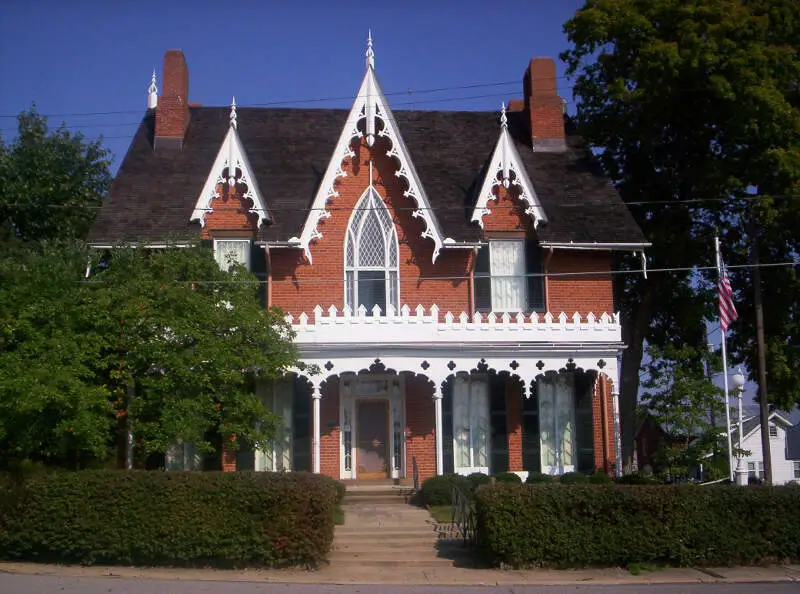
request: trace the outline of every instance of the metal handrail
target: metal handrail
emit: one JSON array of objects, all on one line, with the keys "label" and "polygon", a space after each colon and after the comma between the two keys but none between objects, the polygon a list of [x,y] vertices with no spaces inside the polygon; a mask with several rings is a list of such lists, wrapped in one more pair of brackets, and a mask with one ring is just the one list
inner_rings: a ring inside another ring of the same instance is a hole
[{"label": "metal handrail", "polygon": [[413,484],[414,492],[418,492],[420,488],[419,475],[418,467],[416,457],[412,455],[412,466]]},{"label": "metal handrail", "polygon": [[476,522],[472,502],[457,486],[453,485],[451,502],[452,506],[451,518],[453,523],[461,534],[464,541],[464,546],[470,546],[475,542],[476,530]]}]

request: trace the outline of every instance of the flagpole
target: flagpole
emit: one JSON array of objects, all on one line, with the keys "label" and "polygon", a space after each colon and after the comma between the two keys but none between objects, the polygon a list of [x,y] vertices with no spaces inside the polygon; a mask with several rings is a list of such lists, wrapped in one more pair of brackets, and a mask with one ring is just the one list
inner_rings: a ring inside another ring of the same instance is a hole
[{"label": "flagpole", "polygon": [[[722,326],[720,318],[721,343],[723,372],[723,380],[726,422],[726,428],[727,442],[729,457],[729,477],[732,483],[734,482],[733,451],[732,444],[730,413],[727,358],[726,341],[726,333]],[[715,236],[715,246],[716,264],[718,276],[718,284],[722,277],[722,269],[719,240],[718,236]]]}]

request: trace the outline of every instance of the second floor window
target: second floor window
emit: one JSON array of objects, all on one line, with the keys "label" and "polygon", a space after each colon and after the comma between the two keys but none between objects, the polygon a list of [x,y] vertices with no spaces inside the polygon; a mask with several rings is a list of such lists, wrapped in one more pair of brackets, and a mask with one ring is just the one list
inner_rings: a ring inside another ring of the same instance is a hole
[{"label": "second floor window", "polygon": [[236,265],[241,264],[250,270],[251,252],[251,242],[248,240],[232,239],[214,239],[214,255],[217,262],[222,270],[227,270]]},{"label": "second floor window", "polygon": [[492,240],[479,250],[474,269],[475,306],[479,312],[520,312],[543,311],[545,307],[544,298],[544,278],[538,275],[542,272],[539,248],[534,241],[522,239]]},{"label": "second floor window", "polygon": [[383,201],[375,189],[370,186],[359,201],[349,223],[345,243],[345,291],[344,302],[354,313],[362,304],[366,309],[367,315],[371,315],[376,304],[384,314],[390,304],[396,313],[399,308],[398,242],[395,228],[390,215]]}]

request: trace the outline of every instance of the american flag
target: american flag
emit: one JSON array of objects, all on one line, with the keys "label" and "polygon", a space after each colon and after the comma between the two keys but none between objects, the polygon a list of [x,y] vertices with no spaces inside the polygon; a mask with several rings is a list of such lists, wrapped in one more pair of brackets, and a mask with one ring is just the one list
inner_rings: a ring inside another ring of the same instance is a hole
[{"label": "american flag", "polygon": [[726,270],[723,265],[722,274],[718,283],[719,307],[720,324],[722,332],[726,332],[731,323],[739,318],[733,302],[733,294]]}]

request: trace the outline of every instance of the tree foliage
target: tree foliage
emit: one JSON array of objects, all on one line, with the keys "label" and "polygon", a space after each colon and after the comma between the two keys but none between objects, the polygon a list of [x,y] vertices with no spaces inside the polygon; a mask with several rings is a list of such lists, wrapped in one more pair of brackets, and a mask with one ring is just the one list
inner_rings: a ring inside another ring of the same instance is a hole
[{"label": "tree foliage", "polygon": [[686,345],[678,346],[669,345],[663,348],[649,346],[645,378],[642,383],[643,388],[642,405],[647,414],[651,415],[664,432],[665,439],[655,457],[661,469],[672,475],[687,476],[703,464],[709,465],[708,454],[720,458],[727,455],[727,441],[725,435],[725,409],[721,390],[708,378],[705,367],[709,362],[708,352]]},{"label": "tree foliage", "polygon": [[[193,441],[209,450],[208,434],[240,437],[260,447],[271,437],[274,418],[254,392],[254,383],[276,377],[297,361],[289,329],[277,311],[264,309],[259,298],[256,278],[242,268],[221,271],[209,249],[198,246],[150,251],[140,248],[118,248],[107,261],[78,244],[41,242],[6,251],[0,261],[0,407],[0,456],[33,459],[79,467],[89,459],[103,459],[110,453],[113,430],[119,418],[126,419],[144,453],[164,452],[177,441]],[[87,261],[93,261],[94,275],[84,280]]]},{"label": "tree foliage", "polygon": [[7,146],[0,140],[0,239],[17,238],[25,241],[49,239],[80,239],[85,238],[98,207],[108,191],[111,182],[109,153],[102,147],[100,140],[90,141],[85,139],[81,133],[72,133],[63,127],[50,131],[46,119],[32,108],[18,116],[18,129],[16,138]]},{"label": "tree foliage", "polygon": [[[800,77],[800,4],[791,0],[589,0],[564,27],[572,46],[562,56],[575,83],[580,128],[626,202],[636,202],[630,209],[653,246],[647,253],[651,268],[713,267],[713,235],[722,229],[723,245],[746,254],[755,233],[769,244],[761,261],[797,253],[799,200],[781,200],[772,196],[798,193],[800,120],[797,82]],[[685,343],[700,348],[705,341],[703,320],[714,317],[713,275],[679,271],[667,274],[616,275],[616,292],[625,323],[624,338],[629,347],[623,354],[621,404],[625,464],[631,463],[635,411],[644,341],[660,346]],[[794,307],[767,307],[772,332],[770,360],[772,378],[784,377],[788,360],[798,358],[797,346],[791,346],[797,319],[798,286],[795,273],[785,267],[780,273],[781,305],[793,299]],[[752,308],[740,307],[738,353],[753,367]],[[635,269],[638,263],[624,259],[619,266]],[[746,282],[745,272],[733,281]]]}]

